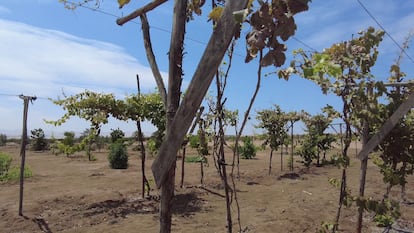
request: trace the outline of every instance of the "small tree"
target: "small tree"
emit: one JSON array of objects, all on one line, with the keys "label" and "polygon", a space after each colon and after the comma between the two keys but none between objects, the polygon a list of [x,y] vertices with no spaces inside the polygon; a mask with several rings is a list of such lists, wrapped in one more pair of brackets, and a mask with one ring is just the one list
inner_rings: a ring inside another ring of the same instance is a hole
[{"label": "small tree", "polygon": [[75,145],[75,134],[76,133],[67,131],[65,132],[64,133],[64,138],[60,141],[57,144],[58,153],[63,153],[68,157],[76,152],[81,150],[81,148],[79,144],[77,145]]},{"label": "small tree", "polygon": [[37,151],[43,151],[47,149],[48,145],[47,141],[45,137],[45,133],[44,133],[43,129],[39,128],[37,129],[31,130],[31,143],[30,145],[32,150]]},{"label": "small tree", "polygon": [[326,114],[319,114],[312,116],[306,113],[302,113],[302,119],[305,124],[307,128],[306,130],[307,134],[305,135],[302,143],[302,147],[298,151],[299,155],[303,158],[303,162],[306,167],[309,167],[313,159],[316,159],[317,166],[321,166],[320,159],[321,161],[320,154],[322,151],[323,153],[322,163],[326,160],[326,154],[327,150],[331,148],[331,144],[335,141],[335,137],[330,134],[324,132],[329,126],[332,121],[332,117],[330,115],[336,116],[336,112],[330,106],[323,109]]},{"label": "small tree", "polygon": [[[288,135],[286,131],[286,125],[288,121],[287,115],[282,111],[278,105],[274,105],[274,109],[267,110],[263,110],[258,113],[257,119],[259,120],[259,125],[256,127],[265,129],[266,133],[265,138],[264,145],[269,145],[271,150],[270,151],[269,172],[269,176],[271,173],[273,152],[276,150],[281,149],[281,161],[283,161],[283,151],[281,147],[284,145],[288,138]],[[280,166],[283,168],[283,165]]]},{"label": "small tree", "polygon": [[75,142],[75,133],[73,132],[67,131],[65,132],[64,133],[64,137],[62,141],[62,145],[63,144],[66,146],[74,146]]}]

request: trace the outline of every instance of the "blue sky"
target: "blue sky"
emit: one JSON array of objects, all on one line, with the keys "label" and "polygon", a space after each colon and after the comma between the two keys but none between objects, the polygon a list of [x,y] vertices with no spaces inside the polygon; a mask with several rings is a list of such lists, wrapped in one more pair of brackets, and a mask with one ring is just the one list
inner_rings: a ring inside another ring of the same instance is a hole
[{"label": "blue sky", "polygon": [[[121,27],[115,24],[116,16],[125,15],[149,1],[132,0],[130,4],[120,10],[115,0],[102,0],[99,10],[110,14],[101,13],[84,8],[79,8],[73,11],[68,10],[57,0],[0,0],[0,132],[17,137],[21,134],[23,103],[16,95],[34,95],[40,98],[29,106],[28,129],[43,128],[47,134],[58,136],[69,129],[78,133],[88,127],[88,123],[76,118],[57,128],[44,123],[43,119],[58,119],[63,113],[61,108],[52,104],[47,98],[56,98],[62,95],[62,91],[69,95],[81,92],[86,89],[99,92],[112,93],[121,98],[136,91],[135,74],[141,75],[143,91],[148,92],[155,90],[155,84],[146,59],[139,20],[128,23]],[[300,13],[295,17],[298,27],[295,37],[318,51],[330,46],[334,43],[350,39],[360,31],[372,26],[379,28],[372,18],[367,14],[356,0],[333,0],[329,1],[315,0],[310,4],[309,12]],[[261,89],[252,112],[253,120],[256,110],[268,108],[277,103],[285,111],[305,110],[313,114],[319,113],[323,106],[330,104],[339,109],[341,104],[338,98],[321,94],[320,88],[308,81],[297,78],[288,81],[280,80],[274,74],[263,78]],[[360,0],[395,40],[401,44],[410,31],[414,29],[414,1],[379,0],[375,1]],[[228,97],[227,108],[244,113],[256,84],[257,60],[245,65],[244,33],[237,45],[226,96]],[[167,78],[168,64],[167,54],[169,47],[173,1],[169,1],[148,14],[154,50],[163,77]],[[184,88],[188,85],[212,30],[211,24],[206,19],[207,11],[204,15],[188,23],[185,46],[184,77]],[[389,68],[399,53],[399,49],[387,35],[380,47],[380,54],[375,68],[373,72],[378,79],[387,79]],[[112,120],[109,124],[103,128],[103,132],[119,127],[129,134],[136,130],[133,122],[128,123]],[[287,64],[290,60],[292,50],[300,48],[308,49],[296,40],[289,40],[287,44]],[[401,66],[411,80],[414,76],[413,62],[405,57]],[[250,121],[245,133],[250,134],[258,132]],[[154,129],[150,124],[145,124],[144,130],[147,135]],[[414,59],[413,48],[406,51]],[[273,68],[266,68],[265,74],[276,70]]]}]

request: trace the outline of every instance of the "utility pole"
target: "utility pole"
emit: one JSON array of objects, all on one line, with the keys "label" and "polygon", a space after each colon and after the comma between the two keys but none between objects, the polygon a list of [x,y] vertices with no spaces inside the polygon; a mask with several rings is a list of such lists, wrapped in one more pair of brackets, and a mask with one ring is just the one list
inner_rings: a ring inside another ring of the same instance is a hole
[{"label": "utility pole", "polygon": [[29,101],[32,102],[38,98],[34,96],[25,96],[22,94],[18,96],[20,97],[19,98],[23,99],[24,103],[23,122],[23,126],[21,142],[21,148],[20,155],[21,159],[20,176],[20,188],[19,207],[19,216],[23,216],[23,194],[24,180],[25,156],[27,140],[27,125],[28,105]]}]

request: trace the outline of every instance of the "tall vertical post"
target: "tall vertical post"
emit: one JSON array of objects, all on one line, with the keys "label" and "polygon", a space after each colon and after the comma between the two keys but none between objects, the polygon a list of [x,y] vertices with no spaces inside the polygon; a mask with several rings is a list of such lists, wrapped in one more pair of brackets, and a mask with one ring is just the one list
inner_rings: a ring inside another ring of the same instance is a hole
[{"label": "tall vertical post", "polygon": [[20,95],[19,98],[23,99],[24,103],[23,120],[23,125],[21,143],[20,157],[21,157],[20,175],[20,179],[19,206],[19,216],[23,216],[23,198],[24,180],[25,160],[25,156],[27,140],[27,125],[28,105],[29,101],[37,100],[36,99],[36,97],[32,97],[28,96]]},{"label": "tall vertical post", "polygon": [[293,165],[293,161],[294,161],[293,157],[294,153],[294,133],[293,135],[294,131],[294,124],[292,120],[291,122],[291,149],[290,162],[291,160],[290,167],[290,171],[293,171],[294,166]]},{"label": "tall vertical post", "polygon": [[[359,197],[361,198],[365,197],[364,196],[366,177],[368,158],[368,157],[362,160],[361,161],[360,174],[360,178]],[[369,125],[368,120],[366,117],[363,121],[362,143],[362,148],[366,145],[369,139]],[[363,206],[359,206],[358,209],[357,231],[357,233],[361,233],[362,231],[363,216],[364,208]],[[367,91],[368,101],[372,95],[372,86],[368,86],[370,87],[367,87]],[[368,106],[367,109],[369,111]]]}]

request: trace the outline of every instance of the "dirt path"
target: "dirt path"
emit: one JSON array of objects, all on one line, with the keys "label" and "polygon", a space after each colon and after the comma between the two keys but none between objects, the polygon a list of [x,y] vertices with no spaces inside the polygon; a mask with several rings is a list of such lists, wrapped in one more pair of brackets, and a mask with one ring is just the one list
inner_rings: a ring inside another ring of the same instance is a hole
[{"label": "dirt path", "polygon": [[[105,152],[93,152],[98,160],[90,163],[84,157],[74,158],[53,155],[48,152],[36,153],[27,151],[27,163],[33,171],[34,177],[26,180],[24,199],[24,218],[18,216],[18,183],[0,185],[0,232],[110,232],[158,232],[158,190],[151,190],[152,198],[141,199],[140,168],[137,152],[130,151],[130,167],[125,170],[109,170]],[[322,221],[333,221],[336,211],[339,191],[328,183],[329,178],[340,178],[341,171],[335,167],[330,166],[319,168],[314,167],[309,170],[302,169],[302,164],[295,163],[295,174],[281,178],[287,171],[281,171],[278,156],[274,159],[272,176],[268,176],[268,152],[259,152],[255,160],[241,160],[240,179],[236,180],[237,194],[241,210],[241,222],[244,232],[268,233],[273,232],[317,232]],[[205,168],[205,183],[203,187],[199,186],[199,164],[186,163],[185,188],[180,189],[177,185],[173,219],[173,232],[226,232],[225,205],[222,186],[211,158],[209,166]],[[366,196],[381,197],[385,189],[381,176],[376,167],[370,163],[368,173]],[[355,207],[344,209],[340,225],[341,232],[354,232],[357,212]],[[414,231],[414,205],[402,204],[401,208],[402,214],[398,227]],[[359,162],[353,158],[348,174],[350,187],[353,193],[358,193]],[[382,232],[383,229],[377,228],[371,223],[372,215],[366,214],[364,232]],[[13,154],[15,165],[19,162],[18,147],[0,147],[0,151]],[[407,198],[414,201],[414,180],[411,176],[407,188]],[[236,208],[233,208],[234,229],[238,229]],[[397,187],[393,192],[393,196],[398,197]],[[180,162],[176,174],[181,174]],[[147,163],[149,172],[152,160]],[[148,172],[152,184],[152,175]]]}]

